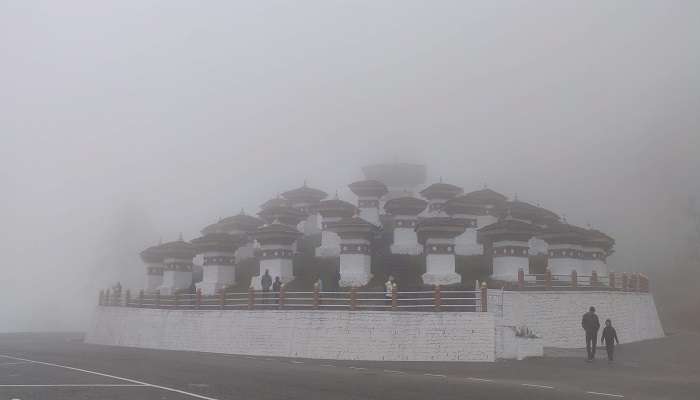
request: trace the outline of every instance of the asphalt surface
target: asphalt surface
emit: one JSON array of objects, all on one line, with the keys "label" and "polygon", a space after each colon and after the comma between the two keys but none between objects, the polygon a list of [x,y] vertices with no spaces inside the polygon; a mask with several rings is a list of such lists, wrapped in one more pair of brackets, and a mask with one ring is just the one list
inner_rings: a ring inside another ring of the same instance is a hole
[{"label": "asphalt surface", "polygon": [[602,351],[595,363],[585,363],[582,351],[547,350],[548,356],[520,361],[501,361],[494,363],[420,363],[337,361],[259,357],[113,347],[83,344],[81,334],[0,334],[0,399],[217,399],[381,399],[422,400],[447,399],[700,399],[700,367],[696,361],[700,355],[700,334],[678,333],[663,339],[624,345],[617,347],[618,360],[609,366]]}]

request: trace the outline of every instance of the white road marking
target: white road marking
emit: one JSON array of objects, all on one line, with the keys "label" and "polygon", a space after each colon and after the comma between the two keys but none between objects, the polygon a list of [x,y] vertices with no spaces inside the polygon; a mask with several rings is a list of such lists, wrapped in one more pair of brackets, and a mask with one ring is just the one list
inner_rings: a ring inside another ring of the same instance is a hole
[{"label": "white road marking", "polygon": [[0,387],[149,387],[149,385],[139,384],[0,384]]},{"label": "white road marking", "polygon": [[358,370],[365,370],[368,368],[360,367],[350,366],[347,368]]},{"label": "white road marking", "polygon": [[613,394],[600,392],[587,391],[586,393],[596,395],[613,397],[620,398],[624,398],[624,395],[617,394]]},{"label": "white road marking", "polygon": [[301,361],[292,360],[291,363],[298,364],[305,364],[303,363],[305,362]]},{"label": "white road marking", "polygon": [[262,359],[265,361],[274,361],[274,359],[266,358]]},{"label": "white road marking", "polygon": [[440,374],[433,374],[429,373],[425,373],[422,375],[436,377],[446,378],[446,375]]},{"label": "white road marking", "polygon": [[388,373],[401,374],[405,374],[405,372],[396,370],[390,370],[384,369],[383,371]]},{"label": "white road marking", "polygon": [[110,378],[138,384],[185,395],[205,400],[218,400],[218,399],[197,394],[173,388],[162,386],[127,378],[120,377],[99,372],[82,369],[63,365],[39,361],[32,360],[10,356],[4,355],[0,355],[2,357],[19,361],[24,361],[37,364],[50,366],[87,373]]},{"label": "white road marking", "polygon": [[16,365],[31,364],[28,362],[9,362],[7,363],[0,363],[0,366],[7,366]]},{"label": "white road marking", "polygon": [[327,364],[320,364],[320,366],[325,367],[336,367],[335,365]]},{"label": "white road marking", "polygon": [[531,384],[523,383],[522,386],[538,388],[550,389],[554,389],[554,387],[550,386],[543,385]]},{"label": "white road marking", "polygon": [[244,357],[247,359],[257,359],[255,357],[249,356]]},{"label": "white road marking", "polygon": [[478,378],[472,377],[467,377],[466,379],[474,381],[485,382],[493,382],[493,380],[489,379]]}]

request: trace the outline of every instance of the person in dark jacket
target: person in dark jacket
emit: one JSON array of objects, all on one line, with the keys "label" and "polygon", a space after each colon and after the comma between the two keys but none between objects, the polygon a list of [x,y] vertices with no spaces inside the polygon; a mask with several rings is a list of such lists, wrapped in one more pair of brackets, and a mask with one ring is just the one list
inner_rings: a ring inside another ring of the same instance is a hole
[{"label": "person in dark jacket", "polygon": [[268,296],[268,293],[272,284],[272,279],[270,275],[269,274],[269,270],[265,270],[265,272],[261,278],[261,286],[263,293],[262,292],[263,303],[266,303],[266,300]]},{"label": "person in dark jacket", "polygon": [[619,345],[619,340],[615,328],[613,327],[610,319],[606,319],[605,324],[601,337],[601,343],[605,344],[609,363],[613,361],[614,350],[615,342]]},{"label": "person in dark jacket", "polygon": [[596,349],[597,343],[597,333],[600,327],[600,325],[598,317],[595,313],[595,307],[591,306],[588,312],[583,315],[582,320],[582,326],[585,332],[586,339],[587,361],[590,362],[594,360],[595,356]]},{"label": "person in dark jacket", "polygon": [[272,291],[275,293],[276,299],[277,304],[279,304],[280,294],[282,286],[282,283],[279,277],[280,276],[276,276],[273,284],[272,285]]}]

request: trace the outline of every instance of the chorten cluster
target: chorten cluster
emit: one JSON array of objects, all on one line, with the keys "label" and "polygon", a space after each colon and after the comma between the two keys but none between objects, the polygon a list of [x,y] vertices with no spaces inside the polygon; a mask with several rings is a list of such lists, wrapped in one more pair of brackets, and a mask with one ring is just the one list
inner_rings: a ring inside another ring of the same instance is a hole
[{"label": "chorten cluster", "polygon": [[[374,276],[396,275],[410,277],[424,285],[450,285],[469,284],[462,279],[464,272],[457,269],[458,259],[477,258],[488,265],[488,275],[479,278],[511,282],[518,281],[518,270],[540,275],[547,267],[554,277],[569,275],[575,270],[582,276],[609,274],[606,259],[613,251],[614,239],[599,231],[568,224],[552,211],[517,199],[512,200],[486,187],[466,193],[462,187],[441,181],[426,186],[425,166],[412,164],[377,164],[363,168],[365,178],[347,185],[356,198],[354,202],[343,200],[336,195],[329,200],[327,193],[304,184],[300,187],[286,191],[262,204],[256,217],[242,212],[204,227],[201,237],[186,242],[182,239],[149,247],[140,253],[146,268],[145,290],[171,293],[196,287],[209,296],[233,285],[251,286],[259,290],[261,277],[266,271],[286,284],[294,283],[298,275],[314,282],[318,277],[309,278],[316,259],[323,268],[334,269],[319,274],[325,277],[324,286],[344,288],[370,285]],[[243,262],[254,265],[256,270],[244,278],[240,267]],[[411,268],[413,258],[425,261],[425,271]],[[193,269],[202,269],[202,281],[193,282]],[[535,256],[545,260],[544,264],[531,262]],[[196,255],[202,266],[193,265]]]}]

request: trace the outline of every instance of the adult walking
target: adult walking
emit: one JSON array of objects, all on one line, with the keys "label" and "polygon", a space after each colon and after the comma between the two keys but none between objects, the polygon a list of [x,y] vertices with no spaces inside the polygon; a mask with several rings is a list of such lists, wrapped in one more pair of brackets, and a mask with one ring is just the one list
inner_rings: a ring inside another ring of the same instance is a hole
[{"label": "adult walking", "polygon": [[261,278],[261,286],[262,290],[263,304],[265,304],[268,296],[268,292],[269,292],[273,282],[272,283],[272,278],[269,273],[269,270],[266,269],[264,274]]},{"label": "adult walking", "polygon": [[592,362],[595,357],[596,348],[597,344],[597,334],[600,328],[600,325],[598,317],[595,313],[595,307],[591,306],[588,312],[583,315],[582,320],[582,326],[585,332],[586,342],[587,357],[587,362]]}]

